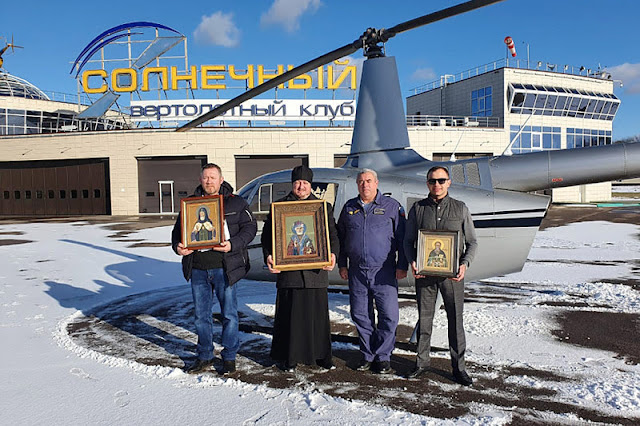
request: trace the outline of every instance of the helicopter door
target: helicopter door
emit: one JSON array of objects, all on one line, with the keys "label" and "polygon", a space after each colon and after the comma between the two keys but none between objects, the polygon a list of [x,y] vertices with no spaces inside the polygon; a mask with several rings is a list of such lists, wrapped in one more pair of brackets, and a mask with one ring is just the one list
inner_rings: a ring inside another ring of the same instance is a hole
[{"label": "helicopter door", "polygon": [[283,197],[291,190],[291,183],[285,182],[278,182],[276,183],[265,183],[260,186],[253,197],[250,204],[250,210],[258,222],[264,222],[270,210],[270,203]]},{"label": "helicopter door", "polygon": [[270,184],[265,184],[260,187],[258,191],[258,195],[257,200],[258,200],[257,209],[254,213],[267,213],[272,200],[273,184],[269,183]]},{"label": "helicopter door", "polygon": [[[258,189],[249,206],[250,210],[258,222],[264,222],[270,210],[271,203],[280,199],[287,195],[291,189],[291,183],[287,182],[279,182],[275,183],[264,183]],[[318,183],[314,182],[312,186],[312,193],[319,198],[325,200],[334,205],[338,189],[338,184],[334,183]]]}]

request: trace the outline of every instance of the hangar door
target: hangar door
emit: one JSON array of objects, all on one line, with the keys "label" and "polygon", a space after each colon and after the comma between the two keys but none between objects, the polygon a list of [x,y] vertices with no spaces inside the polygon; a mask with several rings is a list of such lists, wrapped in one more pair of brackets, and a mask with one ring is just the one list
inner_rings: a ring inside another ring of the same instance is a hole
[{"label": "hangar door", "polygon": [[180,211],[180,200],[191,195],[199,184],[199,177],[202,166],[206,164],[207,156],[186,156],[182,157],[137,157],[138,165],[139,213],[176,213]]},{"label": "hangar door", "polygon": [[287,169],[291,169],[302,164],[308,166],[308,155],[275,156],[269,155],[261,155],[247,156],[235,155],[236,171],[236,191],[253,179],[263,174]]},{"label": "hangar door", "polygon": [[79,159],[75,160],[56,160],[17,162],[0,162],[0,215],[21,216],[103,215],[110,214],[109,173],[108,159]]}]

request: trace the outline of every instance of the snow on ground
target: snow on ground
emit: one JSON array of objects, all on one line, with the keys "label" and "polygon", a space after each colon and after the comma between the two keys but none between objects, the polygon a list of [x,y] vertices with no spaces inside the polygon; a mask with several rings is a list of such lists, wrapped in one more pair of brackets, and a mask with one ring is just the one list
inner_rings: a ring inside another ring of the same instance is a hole
[{"label": "snow on ground", "polygon": [[[0,245],[0,350],[1,370],[0,407],[4,424],[173,424],[185,422],[239,424],[505,424],[513,418],[510,411],[477,401],[472,404],[470,415],[447,421],[329,395],[312,388],[275,389],[212,375],[187,375],[179,368],[146,365],[79,345],[67,336],[66,325],[92,308],[139,293],[170,297],[185,286],[176,255],[167,247],[131,245],[134,239],[157,244],[168,241],[171,227],[147,228],[122,238],[103,225],[81,222],[63,223],[0,224],[0,240],[14,240],[15,244]],[[554,390],[554,401],[579,405],[609,415],[640,419],[640,367],[615,357],[611,352],[569,345],[553,337],[551,331],[557,327],[553,314],[560,308],[547,303],[589,301],[590,305],[579,309],[640,314],[640,293],[629,286],[609,283],[612,279],[631,278],[640,250],[637,225],[602,222],[582,222],[539,232],[523,272],[466,285],[471,295],[491,289],[506,300],[499,303],[466,303],[465,310],[469,362],[495,366],[520,366],[553,373],[572,380],[560,381],[525,375],[511,375],[506,382],[528,387]],[[262,317],[273,315],[275,295],[273,283],[243,282],[240,288],[241,311],[259,323]],[[349,323],[348,297],[334,294],[330,296],[331,322]],[[446,318],[441,314],[435,319],[434,345],[446,345]],[[540,413],[538,418],[554,422],[580,422],[576,414]],[[412,327],[418,318],[414,306],[401,308],[400,323]],[[489,378],[495,371],[477,371],[474,376]],[[142,303],[146,295],[141,295],[125,303]],[[442,389],[457,388],[456,384],[441,384]],[[156,321],[153,325],[161,329],[171,327]],[[335,348],[354,346],[337,342]]]}]

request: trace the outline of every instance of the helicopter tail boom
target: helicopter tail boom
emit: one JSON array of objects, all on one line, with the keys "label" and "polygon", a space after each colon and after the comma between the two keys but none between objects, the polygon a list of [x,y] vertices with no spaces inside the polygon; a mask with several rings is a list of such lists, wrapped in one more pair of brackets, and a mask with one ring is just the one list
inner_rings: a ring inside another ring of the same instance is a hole
[{"label": "helicopter tail boom", "polygon": [[489,162],[493,188],[519,191],[531,191],[610,181],[614,180],[640,177],[640,143],[616,143],[612,145],[552,151],[545,151],[492,158]]}]

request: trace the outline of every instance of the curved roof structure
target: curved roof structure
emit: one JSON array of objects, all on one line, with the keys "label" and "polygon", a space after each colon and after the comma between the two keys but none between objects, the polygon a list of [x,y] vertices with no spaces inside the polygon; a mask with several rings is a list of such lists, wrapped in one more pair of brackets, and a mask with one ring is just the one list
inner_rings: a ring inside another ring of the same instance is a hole
[{"label": "curved roof structure", "polygon": [[[124,36],[130,35],[132,34],[126,32],[134,28],[152,28],[168,30],[182,36],[182,34],[174,29],[164,25],[152,22],[140,21],[136,21],[123,24],[113,27],[105,31],[93,39],[82,51],[78,56],[71,68],[70,73],[73,73],[74,68],[78,65],[82,58],[82,57],[86,55],[84,62],[78,67],[76,76],[78,75],[86,62],[90,59],[92,55],[102,47]],[[107,37],[125,31],[125,33],[105,39]]]},{"label": "curved roof structure", "polygon": [[51,100],[48,96],[37,87],[25,80],[5,72],[0,72],[0,96],[7,96],[24,98],[42,100]]}]

